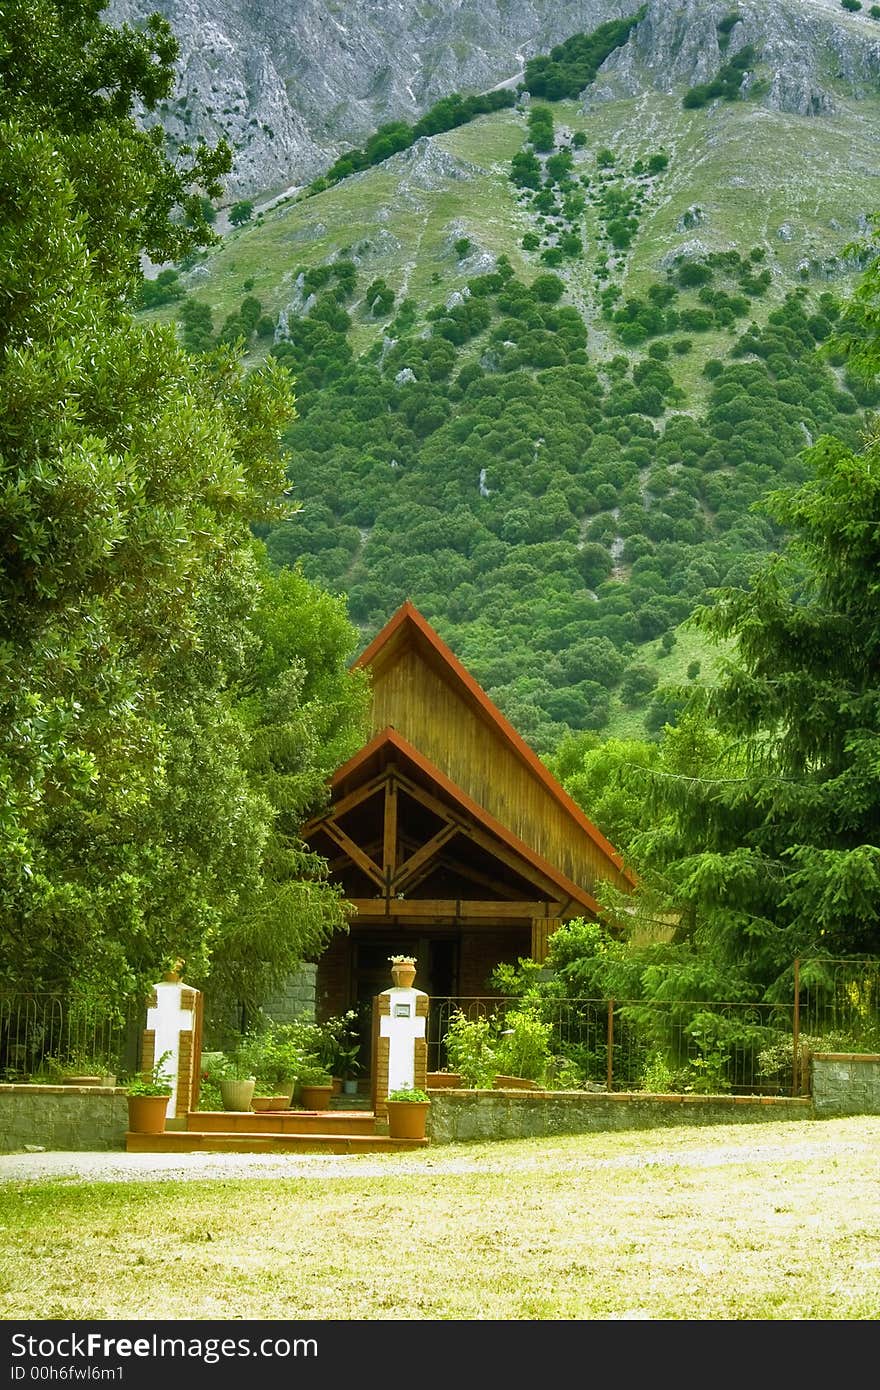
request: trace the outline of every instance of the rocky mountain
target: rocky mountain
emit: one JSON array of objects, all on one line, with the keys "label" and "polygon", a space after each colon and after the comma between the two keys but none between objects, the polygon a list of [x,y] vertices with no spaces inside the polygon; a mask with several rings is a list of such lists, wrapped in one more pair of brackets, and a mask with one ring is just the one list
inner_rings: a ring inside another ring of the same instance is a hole
[{"label": "rocky mountain", "polygon": [[[607,20],[631,16],[638,8],[637,0],[432,0],[403,4],[394,0],[126,0],[110,0],[108,21],[137,23],[154,10],[166,14],[181,44],[178,88],[160,116],[174,140],[228,137],[236,152],[229,196],[266,194],[308,182],[341,153],[390,119],[415,119],[434,102],[454,91],[472,93],[516,82],[527,60],[578,32],[589,32]],[[710,81],[724,63],[747,45],[754,45],[760,63],[745,81],[761,83],[760,101],[771,109],[803,114],[832,114],[841,96],[858,97],[876,89],[880,78],[880,24],[865,10],[851,14],[833,0],[682,0],[650,0],[628,43],[605,60],[588,97],[592,101]]]},{"label": "rocky mountain", "polygon": [[[867,251],[862,243],[880,204],[880,17],[826,0],[647,0],[637,21],[598,35],[591,26],[634,15],[635,5],[441,5],[315,7],[302,0],[292,34],[259,35],[256,5],[238,8],[236,48],[227,31],[229,4],[201,25],[195,3],[183,32],[182,92],[164,115],[173,133],[221,133],[224,120],[238,150],[237,189],[255,193],[253,215],[238,226],[218,216],[219,243],[145,284],[140,307],[152,320],[172,324],[189,352],[237,342],[253,366],[271,356],[295,378],[298,416],[286,434],[296,515],[261,535],[269,555],[344,597],[364,644],[409,596],[535,749],[550,752],[570,733],[652,737],[671,718],[693,680],[711,680],[719,654],[686,621],[718,585],[739,584],[784,539],[758,507],[765,492],[806,477],[804,449],[828,433],[857,449],[880,390],[853,377],[833,337]],[[444,125],[448,96],[518,81],[528,76],[528,94]],[[392,115],[406,123],[395,140],[369,138]]]}]

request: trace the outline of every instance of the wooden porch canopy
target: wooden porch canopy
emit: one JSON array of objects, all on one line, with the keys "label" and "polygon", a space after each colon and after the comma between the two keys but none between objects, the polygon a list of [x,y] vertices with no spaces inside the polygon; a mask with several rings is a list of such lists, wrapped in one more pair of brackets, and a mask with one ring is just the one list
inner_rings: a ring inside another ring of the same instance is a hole
[{"label": "wooden porch canopy", "polygon": [[597,878],[609,878],[624,888],[634,882],[617,853],[553,777],[411,603],[405,603],[357,661],[371,673],[373,735],[367,745],[333,775],[329,808],[303,828],[302,837],[323,856],[357,912],[353,924],[403,923],[532,926],[532,955],[543,960],[548,934],[561,919],[599,914],[593,887]]}]

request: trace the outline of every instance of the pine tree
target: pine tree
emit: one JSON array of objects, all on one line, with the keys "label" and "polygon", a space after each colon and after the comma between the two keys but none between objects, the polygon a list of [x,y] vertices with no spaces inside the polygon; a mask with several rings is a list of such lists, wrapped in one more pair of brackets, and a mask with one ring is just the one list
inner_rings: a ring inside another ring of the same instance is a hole
[{"label": "pine tree", "polygon": [[790,969],[794,956],[880,954],[880,432],[875,425],[858,453],[827,435],[804,455],[814,474],[804,485],[769,493],[762,506],[791,540],[753,576],[748,588],[722,590],[714,602],[697,610],[692,620],[710,636],[733,640],[734,652],[717,686],[702,693],[705,709],[724,741],[714,765],[687,776],[663,775],[652,779],[650,810],[658,825],[637,838],[633,850],[650,870],[661,871],[695,924],[694,943],[720,961],[737,962],[747,978],[767,986]]}]

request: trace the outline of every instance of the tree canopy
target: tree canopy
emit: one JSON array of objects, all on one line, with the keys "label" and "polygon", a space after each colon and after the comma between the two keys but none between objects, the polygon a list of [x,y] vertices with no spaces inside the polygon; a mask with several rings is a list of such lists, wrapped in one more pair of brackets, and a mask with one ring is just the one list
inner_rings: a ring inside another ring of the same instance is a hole
[{"label": "tree canopy", "polygon": [[[273,575],[251,532],[255,521],[278,522],[291,511],[282,434],[295,414],[291,376],[277,361],[248,372],[230,347],[189,356],[171,328],[143,327],[132,319],[142,257],[175,258],[214,239],[203,210],[231,161],[224,145],[169,155],[161,130],[136,125],[135,107],[151,108],[170,88],[177,47],[166,21],[152,18],[141,31],[104,25],[95,0],[6,0],[0,21],[0,456],[0,984],[8,988],[58,988],[122,999],[152,981],[174,958],[184,958],[192,981],[207,981],[218,959],[256,920],[271,921],[246,992],[320,945],[346,917],[338,896],[294,842],[291,818],[320,801],[322,772],[359,736],[362,699],[356,684],[339,677],[356,638],[338,604],[301,578]],[[288,609],[283,623],[270,617],[281,596]],[[273,780],[262,766],[272,741]]]},{"label": "tree canopy", "polygon": [[[700,765],[681,775],[661,766],[639,780],[631,765],[625,779],[634,797],[633,776],[646,794],[651,827],[631,836],[630,851],[644,869],[649,893],[661,883],[693,928],[692,943],[718,962],[736,965],[745,981],[768,988],[787,975],[795,956],[877,955],[880,950],[880,554],[880,430],[874,420],[859,450],[828,434],[803,454],[810,473],[805,483],[769,491],[760,506],[791,540],[752,574],[749,588],[728,587],[697,609],[691,621],[713,637],[731,640],[734,648],[717,685],[699,692],[677,738],[695,719],[714,732]],[[849,345],[863,372],[875,375],[880,361],[878,338],[861,332]],[[876,305],[877,267],[863,281],[859,297],[868,310]]]}]

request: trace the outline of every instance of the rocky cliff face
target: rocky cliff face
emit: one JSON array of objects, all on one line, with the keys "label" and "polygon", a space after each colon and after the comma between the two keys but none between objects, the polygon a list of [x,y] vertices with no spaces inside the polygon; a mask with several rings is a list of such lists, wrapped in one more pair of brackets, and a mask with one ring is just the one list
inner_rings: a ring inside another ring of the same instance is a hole
[{"label": "rocky cliff face", "polygon": [[[633,94],[651,88],[669,91],[711,81],[722,65],[748,44],[757,51],[756,69],[745,76],[746,87],[760,80],[763,103],[772,109],[807,116],[833,112],[840,96],[858,98],[876,90],[880,71],[880,25],[867,15],[851,16],[835,0],[719,0],[681,0],[673,5],[664,0],[650,0],[646,15],[626,46],[610,55],[593,85],[589,99]],[[738,16],[730,27],[724,22]]]},{"label": "rocky cliff face", "polygon": [[[228,186],[231,196],[254,195],[309,181],[347,146],[359,143],[382,122],[394,118],[414,119],[444,94],[487,90],[516,78],[526,59],[577,33],[635,12],[639,0],[406,0],[186,0],[112,0],[105,15],[110,23],[136,23],[157,9],[168,17],[181,45],[178,87],[160,118],[176,140],[225,135],[235,147],[235,167]],[[866,14],[849,15],[833,0],[680,0],[649,0],[646,15],[626,46],[611,56],[595,81],[590,99],[711,80],[721,63],[749,42],[761,51],[762,100],[781,109],[806,115],[832,110],[840,90],[856,96],[876,87],[880,68],[880,25]],[[724,49],[718,23],[734,12],[740,15]]]}]

